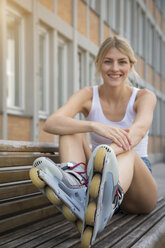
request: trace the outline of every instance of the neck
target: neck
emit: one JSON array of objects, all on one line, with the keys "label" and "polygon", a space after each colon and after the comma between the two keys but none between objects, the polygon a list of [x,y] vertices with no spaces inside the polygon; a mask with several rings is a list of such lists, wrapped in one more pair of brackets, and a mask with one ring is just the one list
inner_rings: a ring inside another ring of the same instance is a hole
[{"label": "neck", "polygon": [[128,93],[129,91],[130,93],[130,87],[127,85],[123,85],[116,87],[112,87],[105,84],[101,85],[99,89],[100,97],[105,99],[106,101],[111,102],[118,102],[124,98]]}]

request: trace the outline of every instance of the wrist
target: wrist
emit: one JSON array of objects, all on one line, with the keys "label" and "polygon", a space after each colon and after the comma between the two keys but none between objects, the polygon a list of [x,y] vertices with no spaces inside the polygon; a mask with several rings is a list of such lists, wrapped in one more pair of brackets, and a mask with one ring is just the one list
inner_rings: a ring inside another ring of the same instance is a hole
[{"label": "wrist", "polygon": [[89,125],[90,132],[95,132],[95,122],[91,121],[90,120]]},{"label": "wrist", "polygon": [[124,149],[123,148],[116,145],[115,143],[111,143],[110,146],[113,150],[115,154],[116,155],[117,155],[124,152]]}]

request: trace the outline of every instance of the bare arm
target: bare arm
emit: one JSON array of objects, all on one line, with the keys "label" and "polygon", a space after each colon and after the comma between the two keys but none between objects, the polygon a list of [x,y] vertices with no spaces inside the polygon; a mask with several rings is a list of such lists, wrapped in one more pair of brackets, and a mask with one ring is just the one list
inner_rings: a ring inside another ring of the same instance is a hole
[{"label": "bare arm", "polygon": [[92,131],[91,126],[91,122],[87,121],[80,120],[74,119],[75,115],[78,113],[85,113],[85,106],[87,102],[91,100],[92,94],[92,89],[89,87],[85,87],[74,94],[70,97],[66,104],[65,104],[48,118],[44,126],[44,131],[54,134],[61,135],[71,134],[80,133],[90,132]]},{"label": "bare arm", "polygon": [[[142,139],[143,138],[150,127],[152,122],[154,109],[156,104],[156,99],[155,95],[151,92],[145,89],[138,91],[138,95],[134,105],[134,109],[137,114],[133,124],[129,128],[129,133],[131,140],[131,148],[135,147]],[[114,143],[112,143],[111,146],[115,151],[116,154],[119,154],[125,152],[121,147],[119,147]]]},{"label": "bare arm", "polygon": [[119,146],[123,147],[126,151],[126,147],[129,146],[130,140],[128,133],[122,129],[115,127],[111,127],[111,126],[96,122],[79,120],[75,119],[74,118],[75,115],[80,112],[87,116],[90,110],[92,101],[93,91],[91,87],[85,87],[71,96],[67,103],[49,117],[45,123],[44,127],[44,131],[54,134],[61,135],[66,135],[78,133],[94,132],[102,136],[112,140]]}]

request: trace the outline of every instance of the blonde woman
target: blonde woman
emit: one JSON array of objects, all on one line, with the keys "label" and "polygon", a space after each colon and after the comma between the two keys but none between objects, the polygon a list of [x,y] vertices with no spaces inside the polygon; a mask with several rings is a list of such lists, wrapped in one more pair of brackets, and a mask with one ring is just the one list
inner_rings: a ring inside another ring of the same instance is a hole
[{"label": "blonde woman", "polygon": [[[138,214],[143,213],[147,214],[154,208],[157,201],[157,186],[151,172],[151,167],[148,158],[147,150],[148,140],[148,131],[152,122],[154,109],[156,104],[156,97],[152,92],[146,89],[139,89],[130,86],[127,82],[129,73],[134,71],[134,66],[136,60],[132,49],[126,40],[121,37],[116,36],[108,38],[104,41],[99,50],[95,63],[97,76],[101,76],[103,81],[102,85],[91,87],[85,87],[74,94],[69,98],[68,102],[49,117],[44,126],[45,131],[60,136],[60,151],[61,163],[67,164],[67,162],[73,161],[62,174],[66,181],[67,176],[69,177],[68,181],[72,184],[70,177],[77,182],[72,185],[78,185],[88,188],[87,180],[90,174],[82,174],[86,172],[85,164],[88,164],[91,157],[93,162],[99,147],[101,151],[100,155],[102,164],[106,163],[104,157],[112,156],[117,172],[113,168],[113,181],[117,174],[118,181],[116,190],[120,190],[120,196],[118,200],[121,209],[130,213],[134,213]],[[82,242],[82,247],[87,247],[94,242],[93,235],[95,227],[95,219],[92,223],[84,223],[86,233]],[[90,133],[91,137],[92,151],[86,139],[86,133]],[[80,120],[74,119],[77,113],[82,113],[86,120]],[[121,204],[122,192],[125,193]],[[113,202],[115,196],[113,191]],[[90,195],[88,200],[90,202]]]}]

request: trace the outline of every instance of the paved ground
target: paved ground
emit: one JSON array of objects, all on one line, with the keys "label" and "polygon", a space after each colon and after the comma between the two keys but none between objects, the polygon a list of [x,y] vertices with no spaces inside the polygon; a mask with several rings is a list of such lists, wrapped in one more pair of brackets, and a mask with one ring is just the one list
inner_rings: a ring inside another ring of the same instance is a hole
[{"label": "paved ground", "polygon": [[158,164],[154,164],[153,163],[152,168],[153,175],[158,185],[159,193],[159,197],[162,196],[165,198],[165,163],[156,163]]}]

